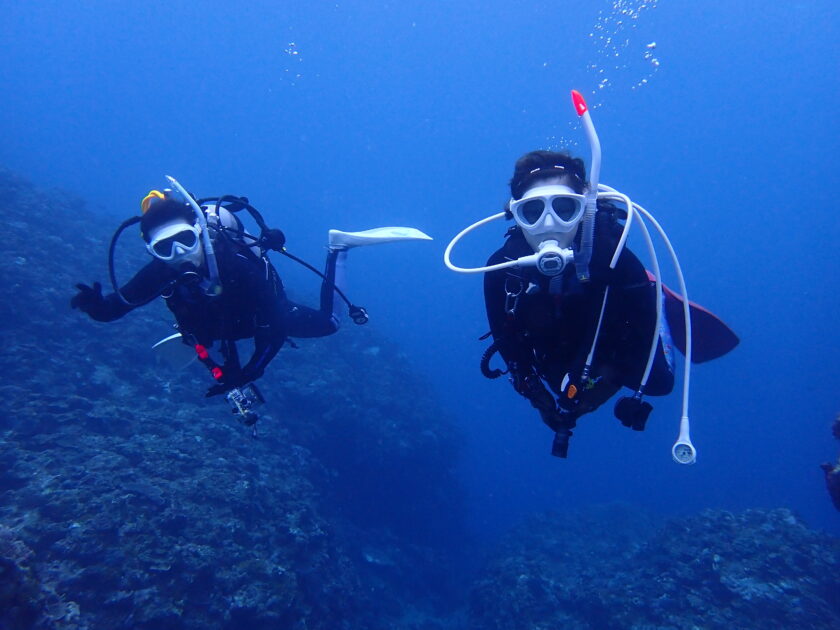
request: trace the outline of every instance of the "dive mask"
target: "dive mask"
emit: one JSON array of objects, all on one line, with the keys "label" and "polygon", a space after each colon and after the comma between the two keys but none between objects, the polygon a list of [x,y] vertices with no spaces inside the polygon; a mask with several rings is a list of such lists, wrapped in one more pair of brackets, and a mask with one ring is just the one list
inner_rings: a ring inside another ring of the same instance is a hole
[{"label": "dive mask", "polygon": [[575,192],[567,186],[557,184],[533,187],[520,200],[512,200],[509,205],[510,212],[529,243],[536,251],[541,243],[547,240],[557,241],[561,246],[567,246],[571,244],[578,226],[583,217],[586,204],[586,197]]},{"label": "dive mask", "polygon": [[171,262],[180,260],[190,257],[200,249],[200,229],[195,225],[190,225],[179,221],[162,226],[152,236],[147,246],[149,253],[156,258],[165,262]]}]

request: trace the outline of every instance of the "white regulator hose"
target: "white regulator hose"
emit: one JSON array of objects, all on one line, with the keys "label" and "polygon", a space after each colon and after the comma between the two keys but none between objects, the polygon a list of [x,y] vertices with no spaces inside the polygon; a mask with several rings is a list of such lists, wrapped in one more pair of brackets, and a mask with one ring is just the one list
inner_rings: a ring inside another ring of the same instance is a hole
[{"label": "white regulator hose", "polygon": [[[614,268],[622,249],[627,236],[631,214],[640,213],[640,225],[654,269],[656,283],[657,317],[651,348],[642,382],[641,389],[647,384],[657,349],[663,308],[661,274],[657,256],[644,219],[649,220],[667,246],[678,279],[683,305],[685,324],[686,347],[684,369],[682,412],[678,438],[672,448],[672,457],[679,464],[692,464],[696,462],[696,449],[690,440],[690,425],[688,412],[689,402],[691,360],[692,354],[692,335],[690,313],[690,305],[684,278],[677,255],[665,231],[654,217],[642,207],[607,185],[601,184],[598,191],[614,195],[616,199],[626,203],[633,209],[628,214],[628,219],[610,266]],[[605,194],[604,198],[611,199]]]},{"label": "white regulator hose", "polygon": [[672,260],[678,279],[683,305],[685,324],[686,347],[685,353],[682,412],[679,435],[672,449],[672,456],[677,463],[684,464],[692,464],[696,462],[696,450],[690,439],[690,426],[688,413],[691,363],[692,351],[692,332],[689,300],[683,274],[675,251],[663,228],[653,216],[639,205],[634,203],[633,207],[652,223],[666,245]]},{"label": "white regulator hose", "polygon": [[[643,236],[653,268],[656,290],[656,321],[648,358],[639,391],[643,391],[649,379],[658,346],[662,321],[662,287],[660,267],[657,254],[649,232],[643,218],[639,219],[639,227]],[[610,264],[610,269],[614,269],[624,248],[633,219],[638,212],[635,208],[636,204],[631,201],[629,197],[602,183],[599,187],[599,199],[615,200],[620,201],[624,204],[628,212],[623,231]]]},{"label": "white regulator hose", "polygon": [[658,347],[662,322],[663,309],[661,276],[659,263],[649,231],[644,221],[640,219],[639,224],[643,237],[647,246],[652,263],[655,280],[656,296],[656,321],[650,351],[640,387],[640,391],[644,391],[650,376]]},{"label": "white regulator hose", "polygon": [[[631,200],[625,195],[601,184],[600,188],[605,192],[598,192],[598,199],[620,201],[625,204],[627,211],[627,218],[620,238],[610,263],[610,269],[614,269],[624,248],[631,227],[633,222],[634,213]],[[605,309],[609,293],[609,286],[607,286],[603,298],[595,333],[584,368],[584,375],[588,377],[594,358],[602,326]]]},{"label": "white regulator hose", "polygon": [[445,264],[450,270],[461,273],[479,273],[512,267],[520,264],[520,260],[513,260],[495,265],[472,268],[465,268],[454,265],[451,261],[451,252],[457,243],[466,235],[472,231],[492,221],[505,217],[506,212],[500,212],[472,224],[460,232],[451,240],[444,253],[444,260]]}]

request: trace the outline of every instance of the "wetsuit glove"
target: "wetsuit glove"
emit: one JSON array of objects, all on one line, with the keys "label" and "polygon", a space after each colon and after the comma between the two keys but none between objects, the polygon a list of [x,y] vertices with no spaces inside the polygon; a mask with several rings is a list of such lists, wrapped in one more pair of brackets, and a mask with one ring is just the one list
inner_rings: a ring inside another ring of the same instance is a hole
[{"label": "wetsuit glove", "polygon": [[98,282],[94,282],[92,287],[81,283],[77,284],[78,293],[71,299],[70,304],[71,308],[80,310],[85,313],[91,316],[102,308],[105,303],[105,299],[102,294],[102,285]]},{"label": "wetsuit glove", "polygon": [[244,371],[236,364],[229,363],[222,366],[222,377],[218,382],[207,390],[205,397],[211,397],[225,393],[244,384],[243,377]]}]

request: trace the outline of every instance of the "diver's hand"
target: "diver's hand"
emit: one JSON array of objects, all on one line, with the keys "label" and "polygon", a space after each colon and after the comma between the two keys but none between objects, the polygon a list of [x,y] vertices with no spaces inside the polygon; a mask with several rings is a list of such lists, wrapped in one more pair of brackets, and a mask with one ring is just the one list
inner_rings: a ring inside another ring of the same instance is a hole
[{"label": "diver's hand", "polygon": [[81,283],[77,284],[78,293],[71,299],[70,304],[71,308],[80,310],[89,315],[103,305],[105,299],[102,294],[102,285],[98,282],[94,282],[92,287]]},{"label": "diver's hand", "polygon": [[243,369],[227,367],[223,367],[223,376],[220,382],[210,387],[206,392],[205,397],[211,397],[225,393],[231,390],[245,385],[256,380],[262,376],[264,370],[255,369],[247,367]]},{"label": "diver's hand", "polygon": [[209,388],[205,394],[205,398],[208,398],[227,393],[229,391],[235,387],[224,383],[217,383]]}]

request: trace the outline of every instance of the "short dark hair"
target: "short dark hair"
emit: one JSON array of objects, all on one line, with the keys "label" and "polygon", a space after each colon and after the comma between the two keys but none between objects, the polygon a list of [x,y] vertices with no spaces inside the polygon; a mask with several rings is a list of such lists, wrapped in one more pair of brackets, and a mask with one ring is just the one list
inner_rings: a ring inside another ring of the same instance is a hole
[{"label": "short dark hair", "polygon": [[578,193],[583,193],[586,186],[586,172],[583,160],[574,157],[566,151],[559,152],[539,150],[527,153],[518,159],[515,165],[514,174],[510,181],[511,197],[516,200],[520,199],[525,192],[540,180],[558,176],[570,175],[575,179],[571,187]]},{"label": "short dark hair", "polygon": [[150,237],[149,232],[160,226],[180,219],[190,224],[195,222],[196,216],[192,208],[183,202],[172,199],[164,199],[164,200],[153,203],[143,215],[140,222],[141,234],[145,241],[149,242]]}]

